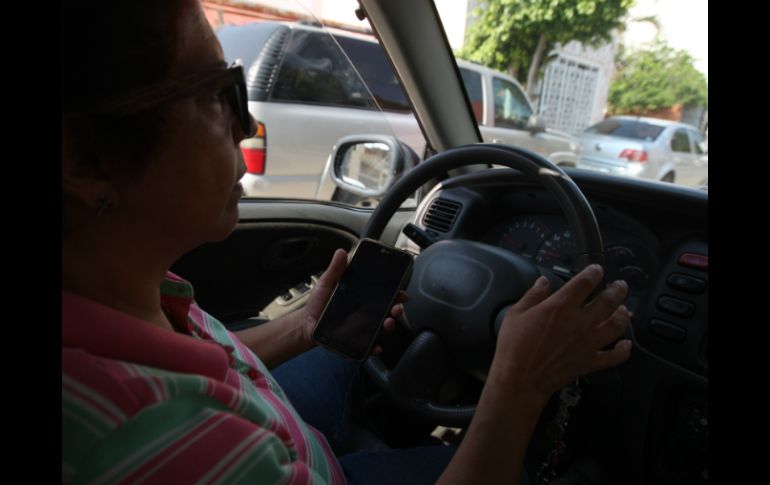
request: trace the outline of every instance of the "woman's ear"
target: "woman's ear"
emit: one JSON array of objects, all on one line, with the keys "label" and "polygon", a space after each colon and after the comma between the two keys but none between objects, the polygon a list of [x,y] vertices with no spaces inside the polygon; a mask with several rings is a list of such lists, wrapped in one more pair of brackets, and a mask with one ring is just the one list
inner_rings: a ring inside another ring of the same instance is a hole
[{"label": "woman's ear", "polygon": [[116,193],[101,158],[96,142],[96,132],[93,119],[85,115],[77,114],[62,114],[62,192],[63,196],[76,200],[88,207],[99,209],[104,203],[105,199],[111,203],[115,202]]}]

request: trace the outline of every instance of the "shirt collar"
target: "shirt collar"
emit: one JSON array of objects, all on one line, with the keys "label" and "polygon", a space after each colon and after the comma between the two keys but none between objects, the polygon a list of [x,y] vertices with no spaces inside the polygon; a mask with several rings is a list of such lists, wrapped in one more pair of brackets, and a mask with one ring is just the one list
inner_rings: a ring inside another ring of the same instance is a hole
[{"label": "shirt collar", "polygon": [[[224,380],[228,367],[228,357],[225,349],[213,342],[197,340],[191,336],[169,331],[153,324],[62,289],[62,343],[64,347],[81,348],[92,354],[100,356],[178,372],[201,374],[219,380]],[[187,313],[192,302],[192,288],[190,284],[170,273],[161,287],[163,307],[177,323],[187,321]]]}]

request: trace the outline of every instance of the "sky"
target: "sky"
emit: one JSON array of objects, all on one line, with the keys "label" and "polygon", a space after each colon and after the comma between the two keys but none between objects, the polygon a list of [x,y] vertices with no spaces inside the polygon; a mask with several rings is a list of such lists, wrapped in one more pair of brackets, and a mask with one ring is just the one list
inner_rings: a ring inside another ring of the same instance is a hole
[{"label": "sky", "polygon": [[[637,0],[637,6],[631,10],[632,17],[639,17],[657,15],[661,26],[661,36],[666,39],[672,47],[685,50],[695,58],[694,66],[708,78],[708,0]],[[651,40],[654,36],[654,28],[649,24],[628,24],[625,40],[632,44]]]}]

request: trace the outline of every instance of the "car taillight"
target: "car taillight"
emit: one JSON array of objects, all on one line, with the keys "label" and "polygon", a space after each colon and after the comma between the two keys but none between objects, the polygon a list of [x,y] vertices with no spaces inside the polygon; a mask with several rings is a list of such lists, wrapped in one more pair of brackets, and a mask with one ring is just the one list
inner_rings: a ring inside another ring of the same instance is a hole
[{"label": "car taillight", "polygon": [[240,148],[243,154],[248,173],[259,175],[264,174],[265,170],[266,148],[266,131],[263,123],[257,121],[257,129],[254,137],[245,139],[240,142]]},{"label": "car taillight", "polygon": [[635,150],[631,149],[624,149],[618,157],[628,159],[629,161],[640,162],[648,162],[648,155],[646,151]]}]

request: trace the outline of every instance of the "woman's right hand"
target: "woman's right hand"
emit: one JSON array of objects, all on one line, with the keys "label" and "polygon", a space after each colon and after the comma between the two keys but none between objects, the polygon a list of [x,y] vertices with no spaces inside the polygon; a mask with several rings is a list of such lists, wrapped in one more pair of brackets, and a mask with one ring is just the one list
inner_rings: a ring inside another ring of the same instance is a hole
[{"label": "woman's right hand", "polygon": [[543,408],[552,394],[577,377],[621,363],[630,357],[630,341],[621,341],[608,351],[600,350],[622,335],[629,322],[629,312],[621,305],[629,289],[623,281],[611,284],[588,304],[583,303],[601,280],[603,273],[599,266],[589,266],[555,293],[550,294],[547,281],[543,277],[507,312],[498,337],[495,356],[475,413],[464,439],[438,483],[442,484],[475,483],[518,483],[529,441]]},{"label": "woman's right hand", "polygon": [[612,283],[596,297],[585,305],[585,300],[602,279],[603,271],[599,265],[590,265],[551,295],[547,280],[543,277],[507,312],[499,333],[493,367],[502,380],[534,393],[545,401],[555,392],[578,377],[620,364],[629,358],[632,343],[628,340],[622,340],[609,350],[599,350],[622,336],[630,320],[629,312],[622,304],[628,292],[628,285],[622,281]]}]

